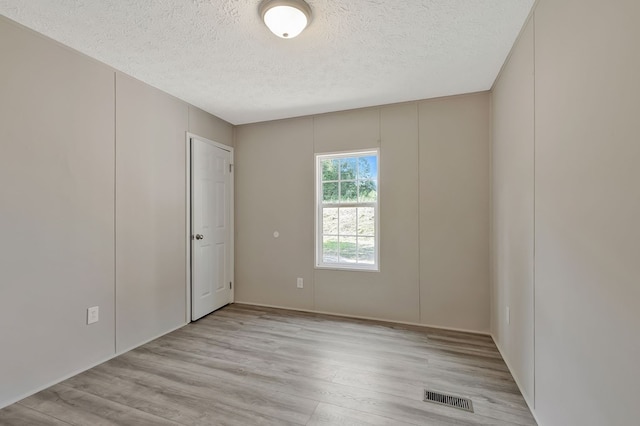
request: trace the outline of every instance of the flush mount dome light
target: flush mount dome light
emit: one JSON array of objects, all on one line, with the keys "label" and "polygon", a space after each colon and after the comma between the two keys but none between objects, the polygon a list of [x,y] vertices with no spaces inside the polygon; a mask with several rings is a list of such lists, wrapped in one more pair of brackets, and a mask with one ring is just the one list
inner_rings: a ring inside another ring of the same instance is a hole
[{"label": "flush mount dome light", "polygon": [[277,36],[283,38],[292,38],[297,36],[304,30],[311,20],[311,10],[308,4],[302,0],[264,0],[259,7],[259,13],[268,28]]}]

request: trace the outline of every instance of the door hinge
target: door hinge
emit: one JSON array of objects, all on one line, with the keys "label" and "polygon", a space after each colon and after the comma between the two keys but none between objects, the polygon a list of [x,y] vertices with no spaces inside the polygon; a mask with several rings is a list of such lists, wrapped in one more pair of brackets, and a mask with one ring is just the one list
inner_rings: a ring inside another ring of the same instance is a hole
[{"label": "door hinge", "polygon": [[229,284],[229,288],[232,289],[233,288],[232,283],[231,281]]},{"label": "door hinge", "polygon": [[229,165],[229,173],[232,173],[233,164],[231,162]]}]

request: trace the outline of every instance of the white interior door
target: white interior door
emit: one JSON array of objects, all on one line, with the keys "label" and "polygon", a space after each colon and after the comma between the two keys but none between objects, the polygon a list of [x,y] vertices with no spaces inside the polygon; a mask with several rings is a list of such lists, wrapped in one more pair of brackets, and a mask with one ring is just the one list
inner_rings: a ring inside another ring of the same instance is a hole
[{"label": "white interior door", "polygon": [[231,227],[230,223],[231,205],[231,166],[231,152],[196,138],[191,138],[191,180],[192,202],[191,210],[192,216],[191,226],[192,256],[192,320],[196,320],[231,302]]}]

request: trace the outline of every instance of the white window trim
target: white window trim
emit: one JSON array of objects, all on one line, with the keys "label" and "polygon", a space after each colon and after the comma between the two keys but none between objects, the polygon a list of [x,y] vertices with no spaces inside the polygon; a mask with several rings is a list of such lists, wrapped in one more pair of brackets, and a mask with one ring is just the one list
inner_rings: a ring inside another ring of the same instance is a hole
[{"label": "white window trim", "polygon": [[[315,154],[315,230],[314,234],[315,242],[315,269],[374,272],[380,272],[380,219],[379,215],[380,195],[380,152],[378,148],[361,150],[318,153]],[[377,168],[376,172],[377,194],[375,203],[340,203],[338,207],[351,207],[366,206],[374,208],[375,224],[375,240],[374,255],[375,263],[372,265],[363,264],[333,263],[326,263],[322,261],[323,226],[322,221],[322,189],[321,160],[328,157],[333,159],[346,157],[370,155],[375,154],[377,158],[376,164]]]}]

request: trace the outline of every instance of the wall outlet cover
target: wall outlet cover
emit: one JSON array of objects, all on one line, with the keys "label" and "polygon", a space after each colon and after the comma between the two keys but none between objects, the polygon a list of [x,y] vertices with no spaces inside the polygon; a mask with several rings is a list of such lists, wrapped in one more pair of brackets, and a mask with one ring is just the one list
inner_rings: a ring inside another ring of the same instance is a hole
[{"label": "wall outlet cover", "polygon": [[297,278],[297,288],[303,288],[303,278]]},{"label": "wall outlet cover", "polygon": [[99,306],[95,306],[87,309],[87,324],[91,324],[95,323],[99,321]]}]

